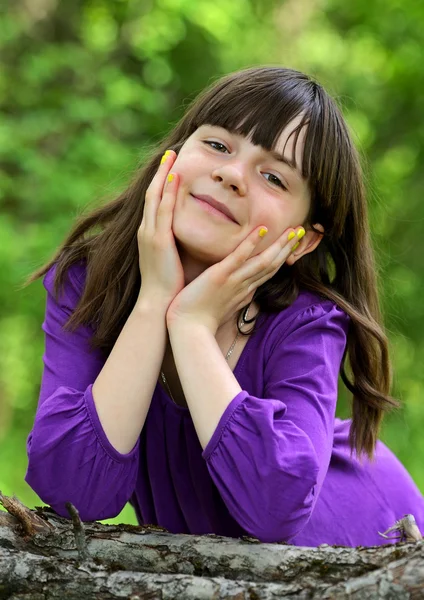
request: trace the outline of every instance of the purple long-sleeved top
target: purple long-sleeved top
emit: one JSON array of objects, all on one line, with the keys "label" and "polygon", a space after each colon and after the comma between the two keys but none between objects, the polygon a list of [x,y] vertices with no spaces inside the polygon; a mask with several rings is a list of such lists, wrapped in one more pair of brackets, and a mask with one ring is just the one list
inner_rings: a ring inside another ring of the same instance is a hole
[{"label": "purple long-sleeved top", "polygon": [[323,543],[353,546],[389,543],[379,535],[407,513],[413,513],[420,529],[424,531],[424,498],[402,464],[383,443],[378,441],[374,463],[364,459],[362,466],[350,453],[348,442],[350,422],[335,418],[339,368],[345,347],[349,317],[333,303],[304,291],[290,307],[278,313],[259,315],[255,331],[249,339],[233,372],[243,390],[231,400],[206,448],[202,450],[188,409],[175,404],[157,383],[143,430],[134,448],[125,456],[116,450],[109,441],[98,418],[91,388],[105,362],[98,351],[90,351],[89,340],[95,330],[85,325],[71,333],[62,330],[82,294],[86,272],[85,262],[70,267],[65,287],[57,303],[53,295],[54,267],[45,275],[43,283],[48,293],[43,328],[45,335],[44,369],[37,412],[27,443],[29,463],[25,480],[41,498],[62,516],[69,517],[64,503],[69,501],[77,507],[83,521],[100,520],[117,516],[128,501],[133,505],[140,524],[157,524],[175,533],[214,534],[237,537],[249,534],[264,542],[286,541],[294,545],[315,546]]}]

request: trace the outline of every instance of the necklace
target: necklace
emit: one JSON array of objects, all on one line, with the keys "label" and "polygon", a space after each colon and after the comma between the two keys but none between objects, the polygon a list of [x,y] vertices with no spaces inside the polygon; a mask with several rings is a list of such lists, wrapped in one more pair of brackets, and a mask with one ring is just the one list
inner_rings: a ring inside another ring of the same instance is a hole
[{"label": "necklace", "polygon": [[[239,336],[239,330],[237,330],[237,333],[235,338],[230,348],[225,357],[225,360],[228,361],[228,359],[231,355],[234,349],[236,343]],[[173,402],[177,404],[174,399],[164,374],[162,371],[160,372],[163,383],[165,384]],[[245,316],[246,317],[242,316],[241,323],[241,327],[242,327],[246,324],[245,317],[248,318],[248,314],[250,307],[250,303],[246,311]]]}]

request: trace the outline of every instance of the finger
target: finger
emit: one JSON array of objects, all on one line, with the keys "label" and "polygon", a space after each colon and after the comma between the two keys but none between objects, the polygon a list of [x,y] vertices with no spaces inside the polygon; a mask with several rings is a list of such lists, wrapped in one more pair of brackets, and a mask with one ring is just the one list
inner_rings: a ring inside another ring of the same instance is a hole
[{"label": "finger", "polygon": [[161,201],[159,205],[157,213],[156,230],[159,233],[165,233],[169,232],[172,226],[173,212],[175,205],[178,188],[179,178],[178,174],[174,173],[169,173],[167,177]]},{"label": "finger", "polygon": [[273,277],[283,265],[292,251],[292,250],[287,251],[287,249],[283,249],[280,254],[281,258],[276,262],[275,261],[266,269],[256,275],[249,280],[247,288],[247,292],[255,291],[264,283]]},{"label": "finger", "polygon": [[300,239],[305,235],[305,231],[303,227],[301,227],[294,232],[291,232],[288,237],[290,239],[289,243],[283,245],[283,247],[278,248],[274,257],[271,261],[270,266],[270,270],[278,270],[286,260],[300,244]]},{"label": "finger", "polygon": [[301,238],[305,235],[305,231],[303,227],[300,227],[295,230],[288,230],[268,248],[258,256],[258,272],[260,272],[260,266],[263,270],[267,269],[273,271],[278,265],[280,266],[284,263],[286,259],[298,245]]},{"label": "finger", "polygon": [[237,268],[242,268],[241,273],[246,279],[253,276],[257,273],[262,271],[268,267],[285,245],[291,247],[294,243],[295,233],[292,228],[287,229],[285,233],[270,246],[265,250],[259,254],[251,257],[253,251],[263,237],[260,235],[260,231],[267,228],[263,226],[253,230],[228,258],[228,267],[234,271]]},{"label": "finger", "polygon": [[145,198],[143,218],[145,222],[145,228],[151,235],[155,232],[158,208],[160,204],[167,176],[176,159],[177,155],[174,150],[167,150],[161,159],[158,169],[146,191]]},{"label": "finger", "polygon": [[261,240],[266,235],[268,230],[264,225],[253,230],[239,245],[221,264],[225,270],[224,277],[226,279],[231,277],[235,283],[240,283],[244,289],[249,282],[256,276],[259,270],[263,270],[265,264],[259,264],[257,256],[250,258],[253,251]]},{"label": "finger", "polygon": [[[290,228],[268,248],[261,253],[247,260],[238,268],[237,277],[241,285],[253,290],[256,282],[261,278],[269,278],[285,261],[292,251],[292,249],[299,239],[294,230]],[[305,230],[301,226],[298,231]],[[244,255],[248,253],[247,247]],[[276,264],[280,264],[277,269]],[[250,235],[245,241],[247,242]],[[253,238],[250,243],[253,243]]]},{"label": "finger", "polygon": [[221,282],[231,281],[238,291],[243,295],[247,285],[252,278],[257,275],[258,267],[257,262],[253,262],[255,257],[249,259],[253,251],[266,234],[268,230],[264,225],[255,229],[241,242],[237,248],[218,264],[218,268],[216,275]]},{"label": "finger", "polygon": [[269,265],[274,266],[283,259],[290,255],[294,247],[298,244],[300,239],[305,235],[305,231],[303,227],[299,227],[294,230],[292,229],[288,230],[268,248],[262,253],[264,260],[264,265]]},{"label": "finger", "polygon": [[245,264],[247,260],[251,255],[253,251],[269,230],[265,226],[261,226],[254,229],[239,245],[224,261],[222,261],[225,266],[230,272],[234,272],[238,268]]},{"label": "finger", "polygon": [[274,258],[262,271],[258,270],[256,274],[246,281],[249,291],[258,289],[257,288],[261,285],[277,273],[277,272],[286,261],[288,257],[292,254],[293,250],[296,249],[300,242],[299,240],[305,235],[305,231],[303,227],[300,227],[296,232],[292,232],[287,236],[290,237],[290,242],[286,244],[279,250]]}]

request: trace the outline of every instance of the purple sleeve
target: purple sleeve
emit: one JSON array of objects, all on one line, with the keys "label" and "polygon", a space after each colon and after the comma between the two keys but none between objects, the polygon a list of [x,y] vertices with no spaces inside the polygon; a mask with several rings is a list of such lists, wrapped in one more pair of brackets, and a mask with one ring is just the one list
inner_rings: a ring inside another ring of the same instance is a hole
[{"label": "purple sleeve", "polygon": [[137,473],[139,441],[130,453],[122,456],[109,442],[99,421],[92,395],[92,386],[104,363],[99,351],[90,351],[89,340],[94,333],[90,327],[81,326],[73,332],[65,332],[62,328],[75,308],[82,291],[81,272],[73,265],[68,272],[64,289],[57,303],[53,295],[55,266],[46,273],[43,282],[47,292],[45,319],[42,326],[45,333],[45,352],[43,356],[44,366],[39,400],[33,427],[27,438],[28,467],[25,480],[44,502],[61,515],[70,518],[64,503],[69,501],[78,509],[81,519],[85,521],[106,519],[118,515],[134,491]]},{"label": "purple sleeve", "polygon": [[243,528],[263,542],[288,541],[305,527],[311,515],[328,469],[332,451],[335,412],[337,399],[338,374],[346,342],[349,317],[333,303],[328,302],[308,308],[295,316],[291,322],[282,325],[258,368],[264,371],[264,390],[262,398],[250,395],[244,390],[235,397],[227,408],[203,453],[210,473],[231,515]]}]

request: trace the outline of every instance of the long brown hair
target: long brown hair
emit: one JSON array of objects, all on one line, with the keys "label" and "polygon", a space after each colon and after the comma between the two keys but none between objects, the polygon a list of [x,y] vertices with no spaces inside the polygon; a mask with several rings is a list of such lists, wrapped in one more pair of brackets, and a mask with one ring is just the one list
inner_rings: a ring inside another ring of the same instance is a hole
[{"label": "long brown hair", "polygon": [[[295,133],[296,141],[302,127],[307,125],[301,170],[310,187],[312,205],[304,227],[319,223],[325,228],[324,238],[313,252],[305,255],[292,266],[283,265],[275,275],[256,290],[254,299],[262,312],[277,312],[289,306],[297,297],[301,289],[309,290],[333,301],[351,317],[347,343],[340,370],[341,379],[352,394],[352,423],[350,431],[350,447],[361,460],[363,452],[372,460],[384,411],[399,404],[389,395],[392,377],[387,338],[383,329],[378,294],[377,272],[370,235],[364,180],[359,157],[340,111],[335,102],[316,81],[304,74],[290,69],[263,66],[244,69],[221,78],[205,89],[191,104],[182,118],[136,172],[129,186],[116,199],[79,217],[71,231],[50,261],[29,276],[22,287],[38,279],[57,263],[54,292],[57,297],[64,282],[67,269],[76,262],[85,261],[87,268],[86,284],[77,307],[66,324],[66,330],[74,330],[81,324],[94,324],[95,330],[90,346],[103,350],[106,359],[133,308],[142,284],[139,266],[137,232],[143,216],[145,193],[158,168],[163,153],[169,148],[178,153],[187,139],[203,124],[216,125],[250,138],[253,144],[272,150],[284,128],[297,116],[303,115]],[[347,360],[350,366],[351,381],[346,374]]]}]

